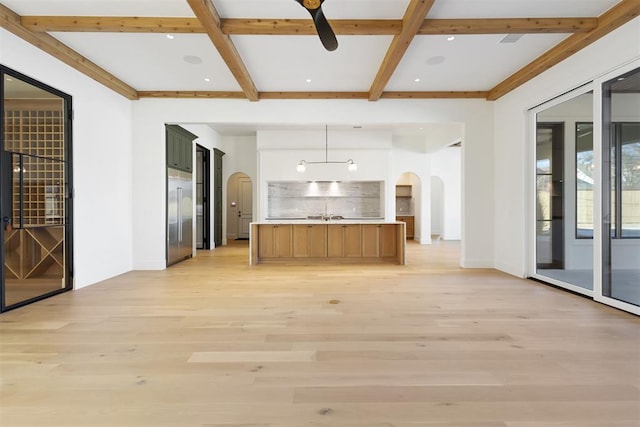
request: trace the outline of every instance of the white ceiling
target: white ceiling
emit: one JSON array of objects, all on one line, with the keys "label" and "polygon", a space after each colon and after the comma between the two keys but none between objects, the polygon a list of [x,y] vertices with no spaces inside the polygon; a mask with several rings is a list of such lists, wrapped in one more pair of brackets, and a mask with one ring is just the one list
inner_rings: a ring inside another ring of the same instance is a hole
[{"label": "white ceiling", "polygon": [[[56,32],[50,34],[138,91],[238,91],[242,90],[206,34],[175,34],[173,40],[160,33],[112,33]],[[259,92],[322,91],[368,92],[392,40],[392,36],[358,36],[338,35],[339,47],[335,52],[326,52],[316,36],[272,35],[231,35],[231,39]],[[460,35],[450,42],[445,35],[419,35],[415,37],[385,88],[386,91],[488,91],[565,38],[570,34],[525,34],[518,42],[510,44],[499,43],[506,34]],[[597,17],[617,4],[619,0],[436,0],[426,18],[442,19],[465,18]],[[22,16],[52,15],[67,16],[196,17],[185,0],[0,0],[2,4]],[[293,0],[212,0],[221,18],[240,18],[309,19],[309,13]],[[333,19],[402,19],[410,0],[325,0],[323,9],[329,22]]]}]

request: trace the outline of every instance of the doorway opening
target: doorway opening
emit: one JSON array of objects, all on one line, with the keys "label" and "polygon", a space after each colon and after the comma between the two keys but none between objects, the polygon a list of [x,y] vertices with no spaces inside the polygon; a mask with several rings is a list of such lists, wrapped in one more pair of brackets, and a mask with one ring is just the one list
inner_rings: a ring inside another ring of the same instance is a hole
[{"label": "doorway opening", "polygon": [[250,225],[253,219],[253,195],[252,182],[249,176],[241,172],[238,172],[231,175],[228,181],[227,186],[227,240],[248,240]]},{"label": "doorway opening", "polygon": [[196,144],[196,155],[195,170],[196,174],[195,185],[196,213],[195,217],[196,223],[196,249],[210,249],[211,245],[210,240],[210,204],[209,200],[210,190],[210,169],[209,164],[210,151],[204,147]]}]

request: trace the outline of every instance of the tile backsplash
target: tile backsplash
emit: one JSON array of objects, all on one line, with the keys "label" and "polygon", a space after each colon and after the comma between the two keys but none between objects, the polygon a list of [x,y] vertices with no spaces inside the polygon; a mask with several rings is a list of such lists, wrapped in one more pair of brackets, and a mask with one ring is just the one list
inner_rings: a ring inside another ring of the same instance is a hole
[{"label": "tile backsplash", "polygon": [[384,218],[383,202],[384,181],[354,181],[334,182],[320,181],[316,182],[298,181],[279,181],[268,183],[268,201],[267,218],[296,218],[324,214],[339,215],[348,218]]}]

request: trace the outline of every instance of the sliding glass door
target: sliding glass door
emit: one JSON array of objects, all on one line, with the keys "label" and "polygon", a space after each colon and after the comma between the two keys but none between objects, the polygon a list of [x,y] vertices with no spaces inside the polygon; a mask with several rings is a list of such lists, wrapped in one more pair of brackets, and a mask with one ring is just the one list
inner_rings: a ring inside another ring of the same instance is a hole
[{"label": "sliding glass door", "polygon": [[610,231],[603,236],[602,296],[640,307],[640,68],[603,83],[603,136],[603,183],[602,228]]},{"label": "sliding glass door", "polygon": [[592,297],[598,301],[640,315],[640,70],[638,61],[624,67],[624,71],[610,73],[581,88],[549,101],[530,111],[531,134],[530,197],[530,276],[544,282]]},{"label": "sliding glass door", "polygon": [[533,277],[580,293],[591,294],[593,287],[593,222],[592,218],[593,172],[592,112],[593,92],[583,89],[573,94],[568,94],[538,108],[533,112],[535,131],[534,165],[535,169],[535,194],[534,269]]},{"label": "sliding glass door", "polygon": [[0,154],[2,164],[0,180],[0,208],[2,246],[0,256],[2,263],[1,302],[0,307],[2,311],[20,306],[63,291],[71,289],[71,254],[70,143],[70,97],[8,69],[1,68],[2,110],[2,124]]}]

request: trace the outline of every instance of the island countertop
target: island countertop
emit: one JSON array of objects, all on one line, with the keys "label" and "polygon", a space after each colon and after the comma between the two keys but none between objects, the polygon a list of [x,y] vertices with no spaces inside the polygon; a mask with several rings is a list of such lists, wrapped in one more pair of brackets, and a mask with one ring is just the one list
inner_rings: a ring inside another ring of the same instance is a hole
[{"label": "island countertop", "polygon": [[290,224],[294,225],[305,224],[399,224],[404,222],[393,219],[388,221],[381,218],[373,218],[369,219],[357,218],[331,219],[325,220],[319,219],[297,218],[266,218],[265,220],[254,222],[250,224],[265,224]]},{"label": "island countertop", "polygon": [[385,263],[406,264],[405,252],[406,240],[406,223],[401,221],[387,221],[383,219],[358,219],[350,218],[325,220],[321,219],[309,219],[276,218],[250,223],[250,265],[269,263],[289,264],[312,263]]}]

